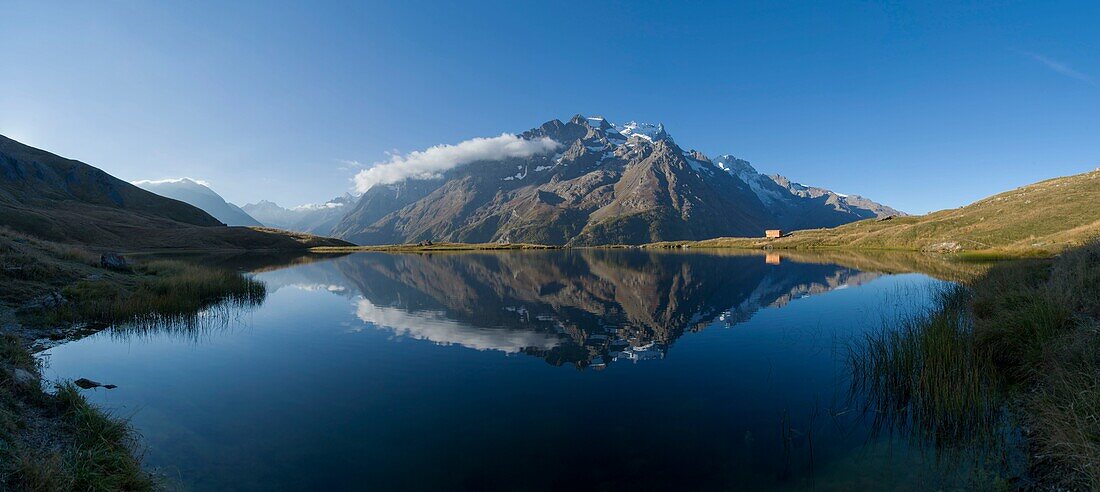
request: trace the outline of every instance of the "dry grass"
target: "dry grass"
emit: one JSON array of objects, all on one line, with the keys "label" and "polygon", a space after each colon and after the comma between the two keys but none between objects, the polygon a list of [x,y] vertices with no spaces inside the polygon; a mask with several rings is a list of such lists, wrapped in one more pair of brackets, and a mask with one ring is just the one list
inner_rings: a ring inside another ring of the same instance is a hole
[{"label": "dry grass", "polygon": [[1052,260],[1009,263],[995,269],[974,284],[975,297],[973,309],[982,344],[992,352],[1001,371],[1017,386],[1035,460],[1036,473],[1046,480],[1068,489],[1100,490],[1100,329],[1096,323],[1100,311],[1100,243],[1093,243],[1084,247],[1069,251]]},{"label": "dry grass", "polygon": [[136,268],[138,276],[134,282],[128,284],[102,280],[81,280],[63,289],[63,293],[70,303],[49,313],[47,318],[51,323],[85,321],[113,324],[129,322],[173,322],[190,317],[209,307],[220,304],[249,305],[260,303],[266,295],[265,285],[236,272],[206,268],[182,262],[161,260],[142,264]]}]

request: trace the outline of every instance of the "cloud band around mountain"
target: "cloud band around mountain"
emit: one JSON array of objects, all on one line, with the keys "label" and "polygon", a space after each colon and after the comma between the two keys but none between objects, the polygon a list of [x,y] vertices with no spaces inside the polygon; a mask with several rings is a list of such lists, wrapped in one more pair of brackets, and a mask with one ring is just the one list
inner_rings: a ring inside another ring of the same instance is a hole
[{"label": "cloud band around mountain", "polygon": [[473,162],[500,160],[511,158],[524,158],[558,149],[561,144],[549,138],[525,139],[513,134],[504,133],[496,137],[482,137],[470,139],[454,145],[437,145],[422,151],[417,151],[404,155],[392,155],[389,161],[383,162],[356,174],[354,178],[355,189],[359,192],[365,192],[375,185],[395,183],[408,179],[431,179],[440,177],[442,172]]}]

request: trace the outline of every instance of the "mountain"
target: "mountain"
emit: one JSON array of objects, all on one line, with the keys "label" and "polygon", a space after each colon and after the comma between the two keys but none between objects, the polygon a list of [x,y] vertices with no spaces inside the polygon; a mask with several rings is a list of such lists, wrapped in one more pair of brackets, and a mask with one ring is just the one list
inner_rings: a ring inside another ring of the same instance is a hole
[{"label": "mountain", "polygon": [[770,185],[756,179],[761,176],[745,162],[725,155],[725,169],[699,152],[681,148],[662,125],[631,122],[617,126],[602,118],[577,115],[566,123],[554,119],[519,135],[521,142],[554,141],[557,151],[476,160],[421,178],[372,185],[334,229],[333,234],[359,244],[384,244],[414,242],[423,240],[465,242],[523,242],[572,245],[635,244],[678,239],[702,239],[723,236],[761,236],[765,229],[830,226],[896,210],[815,188],[787,188],[764,176]]},{"label": "mountain", "polygon": [[330,235],[333,229],[348,212],[351,206],[355,204],[357,197],[350,194],[345,194],[322,204],[309,204],[287,209],[271,201],[263,200],[254,204],[246,204],[242,210],[266,225],[288,230],[323,235]]},{"label": "mountain", "polygon": [[262,226],[262,224],[240,208],[226,201],[219,195],[203,183],[187,178],[180,178],[176,179],[152,180],[133,181],[131,184],[151,192],[187,203],[205,211],[226,225],[237,226]]},{"label": "mountain", "polygon": [[164,248],[298,250],[309,247],[348,244],[338,240],[242,227],[227,227],[209,214],[189,204],[144,190],[85,163],[65,158],[0,136],[0,226],[49,240],[81,244],[98,248],[157,249]]},{"label": "mountain", "polygon": [[985,251],[1015,255],[1042,254],[1060,251],[1083,244],[1100,236],[1100,169],[1091,172],[1047,180],[995,195],[960,208],[939,211],[922,216],[898,217],[887,220],[866,220],[833,228],[797,231],[786,237],[766,242],[747,238],[724,238],[700,242],[696,246],[719,246],[793,248],[833,248],[894,249],[950,252]]},{"label": "mountain", "polygon": [[723,155],[714,159],[714,164],[748,184],[755,194],[773,214],[780,229],[785,230],[831,227],[863,219],[893,216],[906,216],[907,214],[856,195],[845,195],[821,188],[807,186],[793,182],[781,175],[765,175],[756,171],[749,162],[730,155]]}]

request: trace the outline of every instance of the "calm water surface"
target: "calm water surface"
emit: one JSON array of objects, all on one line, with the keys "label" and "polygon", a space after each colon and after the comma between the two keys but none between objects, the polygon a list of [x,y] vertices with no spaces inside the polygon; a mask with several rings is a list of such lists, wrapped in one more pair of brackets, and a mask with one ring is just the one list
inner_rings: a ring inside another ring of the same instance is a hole
[{"label": "calm water surface", "polygon": [[922,308],[936,280],[920,274],[886,274],[818,261],[758,256],[588,250],[574,251],[400,255],[365,253],[257,273],[270,292],[262,306],[213,315],[191,331],[114,329],[47,351],[49,378],[86,378],[118,385],[118,389],[86,392],[92,400],[130,418],[144,438],[147,463],[189,490],[560,490],[896,489],[965,488],[965,473],[912,440],[872,433],[858,398],[849,397],[848,343],[862,331],[879,328],[884,318]]}]

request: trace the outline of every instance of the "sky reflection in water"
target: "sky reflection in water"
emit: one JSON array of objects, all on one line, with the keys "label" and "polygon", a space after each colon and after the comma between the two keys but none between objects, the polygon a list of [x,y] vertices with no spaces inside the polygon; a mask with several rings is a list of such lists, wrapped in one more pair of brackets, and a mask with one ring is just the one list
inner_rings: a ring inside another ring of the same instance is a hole
[{"label": "sky reflection in water", "polygon": [[89,392],[91,399],[130,417],[146,440],[148,463],[191,489],[549,490],[676,489],[779,489],[922,488],[965,484],[933,455],[902,439],[874,436],[848,393],[847,345],[854,335],[881,326],[883,319],[923,307],[935,279],[919,274],[883,274],[830,263],[753,255],[654,253],[632,250],[580,250],[572,251],[399,255],[364,253],[258,273],[270,289],[264,305],[208,324],[202,333],[109,331],[48,351],[50,378],[88,378],[119,385],[117,390]]}]

